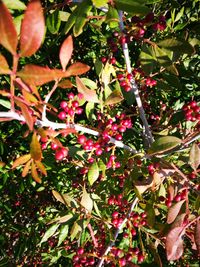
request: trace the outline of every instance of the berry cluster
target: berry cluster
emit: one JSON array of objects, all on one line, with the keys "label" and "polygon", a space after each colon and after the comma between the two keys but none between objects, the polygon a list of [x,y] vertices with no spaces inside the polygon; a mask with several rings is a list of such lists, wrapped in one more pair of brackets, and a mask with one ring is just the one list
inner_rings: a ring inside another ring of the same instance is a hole
[{"label": "berry cluster", "polygon": [[84,250],[84,249],[85,248],[79,247],[76,252],[76,253],[73,257],[73,265],[74,267],[89,266],[94,266],[95,262],[95,261],[94,257],[89,257],[85,256],[87,255]]},{"label": "berry cluster", "polygon": [[186,199],[187,194],[187,190],[185,188],[182,192],[178,192],[175,196],[173,196],[170,194],[168,194],[166,198],[162,197],[158,198],[161,200],[159,201],[165,201],[165,203],[167,207],[171,207],[173,203],[174,202],[178,202],[182,200]]},{"label": "berry cluster", "polygon": [[60,108],[63,110],[59,112],[58,117],[61,120],[67,120],[68,123],[74,121],[74,118],[75,114],[79,114],[78,115],[82,114],[83,110],[80,106],[79,108],[79,101],[82,97],[81,93],[80,95],[79,93],[76,97],[72,92],[68,94],[68,101],[62,100],[60,103]]},{"label": "berry cluster", "polygon": [[189,103],[184,105],[183,108],[184,113],[185,115],[185,119],[188,121],[196,122],[196,121],[200,122],[200,106],[198,106],[197,102],[193,100],[194,101],[189,102]]},{"label": "berry cluster", "polygon": [[148,171],[150,175],[153,175],[155,171],[159,169],[160,165],[158,162],[154,162],[154,163],[149,164],[147,168],[148,168]]}]

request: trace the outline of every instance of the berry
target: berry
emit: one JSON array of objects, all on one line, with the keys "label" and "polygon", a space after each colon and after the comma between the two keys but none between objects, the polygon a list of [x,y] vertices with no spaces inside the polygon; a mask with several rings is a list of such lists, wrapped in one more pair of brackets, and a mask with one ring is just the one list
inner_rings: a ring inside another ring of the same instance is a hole
[{"label": "berry", "polygon": [[60,106],[60,108],[65,109],[67,106],[68,108],[68,103],[65,101],[61,101]]},{"label": "berry", "polygon": [[74,97],[74,94],[72,92],[68,94],[68,97],[71,101]]},{"label": "berry", "polygon": [[102,57],[101,60],[102,63],[106,63],[107,59],[106,57]]},{"label": "berry", "polygon": [[66,117],[66,112],[62,111],[58,114],[58,118],[61,120],[64,120]]},{"label": "berry", "polygon": [[63,160],[64,158],[64,154],[62,150],[57,150],[55,153],[55,159],[59,161]]},{"label": "berry", "polygon": [[116,64],[116,59],[117,58],[113,57],[111,58],[110,59],[110,63],[112,64]]},{"label": "berry", "polygon": [[75,108],[79,107],[79,102],[77,101],[73,101],[72,104],[73,107]]},{"label": "berry", "polygon": [[78,143],[83,144],[86,142],[87,138],[86,139],[85,135],[79,135],[77,139]]},{"label": "berry", "polygon": [[51,149],[53,150],[57,150],[58,148],[58,144],[54,143],[51,143]]}]

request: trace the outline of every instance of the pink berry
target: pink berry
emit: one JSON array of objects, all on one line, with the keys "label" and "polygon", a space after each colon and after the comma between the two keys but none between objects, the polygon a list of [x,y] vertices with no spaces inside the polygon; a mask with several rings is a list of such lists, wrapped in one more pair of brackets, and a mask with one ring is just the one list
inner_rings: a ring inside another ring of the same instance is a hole
[{"label": "pink berry", "polygon": [[95,154],[98,156],[100,156],[103,152],[104,151],[100,148],[98,148],[95,150]]},{"label": "pink berry", "polygon": [[64,120],[66,117],[66,112],[62,111],[58,114],[58,118],[61,120]]},{"label": "pink berry", "polygon": [[85,135],[79,135],[77,139],[78,143],[83,144],[86,142],[87,138],[86,139]]},{"label": "pink berry", "polygon": [[55,153],[55,159],[59,161],[63,160],[64,156],[63,151],[61,150],[57,150]]},{"label": "pink berry", "polygon": [[65,109],[68,105],[69,104],[65,101],[61,101],[60,106],[60,108]]},{"label": "pink berry", "polygon": [[68,94],[68,97],[71,101],[74,97],[74,94],[72,92]]},{"label": "pink berry", "polygon": [[58,144],[54,143],[51,143],[51,149],[53,150],[57,150],[58,148]]},{"label": "pink berry", "polygon": [[73,107],[75,108],[79,107],[79,102],[77,101],[73,101],[72,104]]}]

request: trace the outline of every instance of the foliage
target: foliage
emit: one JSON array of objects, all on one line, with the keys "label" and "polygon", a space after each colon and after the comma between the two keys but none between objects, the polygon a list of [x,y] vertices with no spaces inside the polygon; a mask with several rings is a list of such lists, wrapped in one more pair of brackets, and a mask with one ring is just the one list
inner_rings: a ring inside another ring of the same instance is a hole
[{"label": "foliage", "polygon": [[0,189],[2,197],[0,201],[1,213],[1,249],[0,266],[139,266],[197,266],[200,254],[199,178],[200,153],[199,138],[200,122],[199,87],[199,1],[122,0],[104,1],[93,0],[77,1],[64,1],[38,0],[24,1],[16,0],[10,1],[2,0],[0,4],[0,111]]}]

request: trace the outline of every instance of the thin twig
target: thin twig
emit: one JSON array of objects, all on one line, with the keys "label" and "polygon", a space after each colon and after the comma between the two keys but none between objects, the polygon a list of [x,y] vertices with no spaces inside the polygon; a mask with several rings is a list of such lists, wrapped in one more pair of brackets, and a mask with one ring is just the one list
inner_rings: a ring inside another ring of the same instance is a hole
[{"label": "thin twig", "polygon": [[98,243],[95,237],[94,232],[90,223],[87,225],[87,226],[90,232],[90,234],[92,238],[94,246],[94,247],[98,247]]},{"label": "thin twig", "polygon": [[[131,88],[134,93],[138,108],[139,112],[144,128],[145,137],[147,141],[149,146],[153,143],[154,140],[149,126],[147,121],[143,106],[142,107],[142,102],[140,97],[138,87],[134,79],[132,78],[130,82],[131,82]],[[130,59],[128,46],[127,42],[126,42],[122,44],[122,47],[125,59],[126,67],[128,73],[132,73],[131,63]],[[119,11],[120,24],[120,28],[121,32],[124,32],[124,30],[123,13],[122,11]]]},{"label": "thin twig", "polygon": [[117,238],[120,232],[130,216],[138,201],[138,200],[137,196],[132,203],[128,213],[126,217],[123,221],[121,225],[116,229],[113,240],[111,241],[110,242],[106,249],[105,250],[97,266],[98,267],[99,267],[103,266],[106,254],[107,256],[108,254],[113,246],[114,246]]}]

